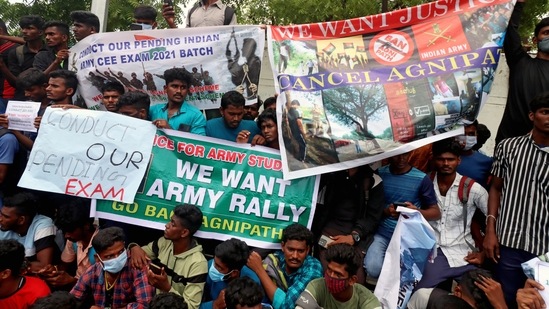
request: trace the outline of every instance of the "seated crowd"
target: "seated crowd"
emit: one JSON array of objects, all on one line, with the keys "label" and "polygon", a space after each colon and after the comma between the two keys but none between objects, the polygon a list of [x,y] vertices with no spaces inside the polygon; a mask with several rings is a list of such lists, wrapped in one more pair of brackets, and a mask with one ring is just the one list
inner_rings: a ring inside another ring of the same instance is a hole
[{"label": "seated crowd", "polygon": [[[522,240],[517,245],[509,235],[521,232],[506,221],[515,211],[499,201],[509,199],[508,187],[515,186],[513,175],[525,156],[513,150],[549,145],[549,133],[542,123],[549,112],[549,93],[537,97],[530,104],[533,147],[519,138],[504,140],[499,144],[493,159],[478,150],[486,140],[485,128],[476,121],[466,124],[464,135],[439,141],[414,151],[390,157],[377,171],[368,165],[321,175],[318,203],[311,228],[295,223],[288,225],[282,232],[279,251],[252,248],[244,241],[232,238],[221,242],[196,238],[195,234],[202,226],[203,214],[199,207],[188,204],[177,205],[162,234],[143,227],[90,217],[90,200],[49,193],[23,190],[16,185],[29,152],[38,134],[6,129],[0,136],[0,186],[0,308],[201,308],[205,309],[262,308],[381,308],[381,301],[372,293],[384,272],[400,270],[384,268],[385,257],[403,207],[419,212],[429,222],[436,236],[436,258],[425,266],[408,303],[408,308],[546,308],[541,292],[543,285],[525,276],[520,268],[521,263],[548,251],[534,239]],[[301,162],[306,158],[306,139],[321,134],[316,127],[311,135],[300,120],[299,101],[292,99],[287,107],[277,106],[275,96],[248,106],[242,93],[236,90],[223,93],[219,109],[220,117],[207,120],[203,112],[186,102],[194,75],[183,68],[170,68],[162,76],[168,102],[151,106],[149,95],[142,91],[144,83],[136,79],[130,87],[106,71],[111,79],[90,78],[102,91],[102,103],[107,111],[152,122],[159,129],[171,129],[236,142],[279,149],[276,108],[282,108],[287,121],[299,124],[283,133],[294,136]],[[75,73],[67,70],[66,54],[69,26],[60,22],[45,22],[36,15],[21,18],[20,26],[27,32],[24,48],[41,51],[19,63],[14,46],[6,65],[0,59],[0,73],[14,88],[14,99],[41,102],[41,107],[34,123],[38,130],[46,108],[78,108],[72,101],[79,85]],[[78,41],[98,31],[100,21],[89,12],[73,12],[73,31]],[[142,26],[157,24],[142,10],[136,10],[136,18]],[[1,110],[0,126],[8,128],[10,118]],[[48,48],[42,45],[42,31],[48,38]],[[535,162],[525,161],[534,169]]]}]

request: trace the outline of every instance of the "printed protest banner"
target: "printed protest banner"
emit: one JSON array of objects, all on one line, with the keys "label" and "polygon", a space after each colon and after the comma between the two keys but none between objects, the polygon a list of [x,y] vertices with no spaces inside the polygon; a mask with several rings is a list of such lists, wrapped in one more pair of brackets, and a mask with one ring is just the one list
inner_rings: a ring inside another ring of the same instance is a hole
[{"label": "printed protest banner", "polygon": [[34,125],[34,121],[38,114],[41,104],[40,102],[19,101],[9,100],[5,113],[8,115],[9,123],[8,128],[12,130],[17,130],[31,132],[38,132]]},{"label": "printed protest banner", "polygon": [[88,198],[99,198],[128,203],[133,202],[135,194],[144,175],[150,158],[156,127],[147,121],[112,113],[79,109],[65,109],[48,107],[42,117],[40,128],[26,167],[18,186],[42,191],[46,191]]},{"label": "printed protest banner", "polygon": [[257,97],[261,64],[265,43],[265,31],[258,26],[222,26],[217,27],[135,31],[100,33],[89,36],[70,49],[69,68],[77,73],[80,85],[80,100],[84,100],[89,109],[106,109],[101,103],[100,87],[109,81],[119,81],[129,91],[143,91],[151,95],[151,105],[168,102],[164,88],[163,74],[165,70],[176,67],[185,69],[194,77],[186,101],[200,109],[208,109],[219,108],[221,95],[230,90],[239,90],[246,97],[248,105],[257,102]]},{"label": "printed protest banner", "polygon": [[[477,116],[490,91],[502,46],[506,28],[513,6],[513,0],[471,1],[451,0],[434,2],[387,13],[346,20],[287,26],[270,26],[268,32],[268,49],[277,89],[282,94],[278,97],[279,131],[285,179],[290,179],[344,169],[380,160],[462,132],[462,123],[473,121]],[[306,62],[309,70],[304,72],[301,64]],[[285,54],[292,54],[291,60],[286,59]]]},{"label": "printed protest banner", "polygon": [[282,164],[279,153],[267,148],[233,143],[211,138],[170,130],[162,131],[158,130],[155,140],[151,164],[133,204],[97,200],[94,214],[101,218],[105,218],[163,230],[165,225],[170,219],[173,209],[176,205],[186,203],[196,205],[204,213],[203,224],[196,236],[224,240],[235,237],[246,241],[249,245],[266,248],[279,248],[279,240],[285,227],[294,222],[310,227],[314,216],[319,176],[290,180],[282,180]]}]

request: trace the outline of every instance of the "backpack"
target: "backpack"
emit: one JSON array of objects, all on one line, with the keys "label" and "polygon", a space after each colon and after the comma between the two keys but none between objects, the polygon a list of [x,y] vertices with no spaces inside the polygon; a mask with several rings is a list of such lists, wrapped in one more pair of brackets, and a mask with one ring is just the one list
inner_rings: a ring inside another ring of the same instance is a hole
[{"label": "backpack", "polygon": [[[233,17],[235,12],[233,8],[229,6],[225,7],[224,17],[224,21],[223,25],[229,25],[232,20]],[[201,6],[201,2],[196,2],[193,6],[189,11],[187,19],[189,26],[191,23],[191,16],[194,11]]]},{"label": "backpack", "polygon": [[[467,205],[469,198],[469,194],[471,189],[475,182],[473,179],[463,175],[459,183],[458,190],[458,197],[462,205],[463,215],[463,227],[465,232],[467,224]],[[478,252],[478,250],[475,246],[465,239],[466,243],[473,252]],[[433,182],[435,177],[436,172],[430,172],[430,178]]]}]

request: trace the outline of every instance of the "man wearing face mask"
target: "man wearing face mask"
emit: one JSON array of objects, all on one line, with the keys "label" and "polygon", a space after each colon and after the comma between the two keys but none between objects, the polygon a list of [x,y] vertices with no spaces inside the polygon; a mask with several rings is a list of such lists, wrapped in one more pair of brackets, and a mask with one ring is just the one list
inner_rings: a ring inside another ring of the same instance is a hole
[{"label": "man wearing face mask", "polygon": [[230,282],[239,277],[249,277],[260,285],[260,280],[254,272],[245,265],[250,254],[250,250],[245,242],[234,238],[222,242],[216,246],[214,259],[210,260],[207,265],[209,269],[203,296],[202,302],[200,306],[201,309],[222,309],[226,307],[225,298],[225,290]]},{"label": "man wearing face mask", "polygon": [[488,183],[492,162],[492,158],[472,149],[477,143],[477,132],[478,122],[476,119],[474,122],[464,127],[464,135],[456,137],[456,139],[463,147],[460,155],[461,159],[461,162],[457,168],[457,172],[460,174],[471,178],[481,185],[486,189],[488,189]]},{"label": "man wearing face mask", "polygon": [[347,244],[341,243],[329,247],[326,252],[326,257],[328,264],[324,273],[324,278],[319,278],[311,281],[296,302],[296,308],[303,309],[317,309],[321,308],[330,309],[344,309],[359,308],[368,309],[381,308],[381,304],[377,298],[372,292],[362,285],[357,283],[357,271],[361,267],[362,259],[355,249],[351,245]]},{"label": "man wearing face mask", "polygon": [[70,292],[79,300],[85,301],[93,299],[93,302],[88,304],[92,309],[105,308],[147,308],[154,294],[154,287],[149,285],[146,274],[141,270],[130,267],[127,252],[124,245],[124,234],[121,228],[115,227],[110,227],[99,231],[92,241],[92,245],[96,253],[95,258],[97,262],[88,268],[86,272],[81,276],[76,284]]},{"label": "man wearing face mask", "polygon": [[536,95],[544,92],[549,91],[549,17],[544,18],[536,25],[532,42],[537,46],[537,53],[534,59],[526,52],[521,43],[521,37],[519,34],[518,29],[526,0],[518,0],[511,16],[504,42],[504,50],[510,71],[507,101],[504,113],[496,137],[496,145],[503,139],[527,134],[532,128],[532,123],[529,119],[529,104]]},{"label": "man wearing face mask", "polygon": [[156,29],[157,25],[156,19],[157,15],[157,11],[153,7],[146,5],[140,5],[134,9],[134,22],[130,26],[130,30],[147,30]]}]

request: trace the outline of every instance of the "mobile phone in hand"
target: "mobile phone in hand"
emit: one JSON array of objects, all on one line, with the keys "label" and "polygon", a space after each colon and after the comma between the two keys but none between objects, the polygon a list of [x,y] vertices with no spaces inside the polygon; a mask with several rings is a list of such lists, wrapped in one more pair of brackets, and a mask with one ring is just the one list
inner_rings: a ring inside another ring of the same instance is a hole
[{"label": "mobile phone in hand", "polygon": [[392,204],[396,207],[400,206],[404,207],[407,207],[407,204],[403,202],[395,202]]},{"label": "mobile phone in hand", "polygon": [[155,264],[151,263],[149,264],[149,268],[154,274],[159,275],[161,275],[162,271],[162,267],[159,266]]},{"label": "mobile phone in hand", "polygon": [[329,243],[333,242],[334,240],[329,237],[325,235],[322,235],[319,240],[318,243],[321,247],[327,248]]},{"label": "mobile phone in hand", "polygon": [[174,7],[173,6],[173,1],[171,0],[164,0],[164,3],[168,6]]}]

